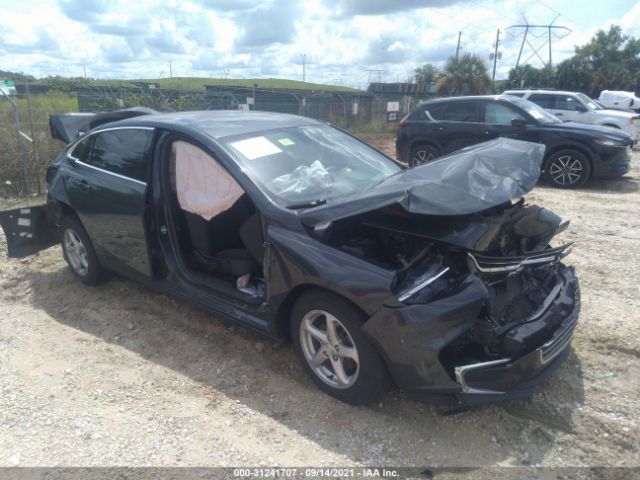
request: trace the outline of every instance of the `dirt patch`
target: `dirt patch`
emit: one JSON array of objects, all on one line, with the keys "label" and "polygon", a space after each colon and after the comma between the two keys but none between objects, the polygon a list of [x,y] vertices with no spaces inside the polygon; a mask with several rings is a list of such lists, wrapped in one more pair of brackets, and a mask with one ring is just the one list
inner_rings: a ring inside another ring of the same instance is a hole
[{"label": "dirt patch", "polygon": [[[97,289],[79,285],[64,264],[59,245],[22,261],[0,259],[0,426],[0,465],[44,466],[171,465],[367,465],[476,467],[481,466],[638,466],[640,360],[638,352],[640,297],[640,156],[636,152],[632,172],[622,179],[597,181],[579,191],[565,191],[539,186],[526,199],[545,206],[573,222],[563,236],[576,244],[568,260],[578,268],[583,288],[583,310],[570,357],[552,378],[542,385],[532,400],[485,407],[453,416],[442,416],[443,410],[411,401],[399,392],[389,393],[379,406],[351,407],[325,396],[307,379],[288,346],[278,346],[202,311],[118,276]],[[384,151],[393,152],[393,140],[376,141]],[[0,253],[7,250],[0,240]]]}]

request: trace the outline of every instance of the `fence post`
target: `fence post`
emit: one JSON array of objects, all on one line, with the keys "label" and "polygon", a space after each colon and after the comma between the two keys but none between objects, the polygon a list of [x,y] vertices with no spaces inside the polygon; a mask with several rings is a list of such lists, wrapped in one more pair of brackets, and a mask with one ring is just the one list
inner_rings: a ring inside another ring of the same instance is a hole
[{"label": "fence post", "polygon": [[17,108],[17,104],[11,98],[3,89],[0,89],[0,92],[8,99],[11,104],[14,115],[16,131],[16,138],[18,150],[18,154],[22,159],[24,189],[23,193],[28,195],[30,192],[28,181],[28,169],[27,160],[22,149],[21,133],[20,126],[19,113]]},{"label": "fence post", "polygon": [[40,176],[40,165],[38,159],[37,149],[37,145],[32,115],[29,86],[29,82],[28,77],[25,81],[29,123],[32,142],[33,164],[35,167],[36,185],[38,196],[42,193],[41,181]]}]

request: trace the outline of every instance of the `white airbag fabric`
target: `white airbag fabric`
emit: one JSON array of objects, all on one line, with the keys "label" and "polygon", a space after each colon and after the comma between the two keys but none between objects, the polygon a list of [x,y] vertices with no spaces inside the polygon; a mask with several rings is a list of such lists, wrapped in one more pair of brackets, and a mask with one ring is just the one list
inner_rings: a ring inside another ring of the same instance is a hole
[{"label": "white airbag fabric", "polygon": [[199,215],[208,221],[231,207],[244,193],[239,184],[210,156],[198,147],[182,141],[177,141],[172,144],[172,162],[175,158],[176,174],[176,188],[179,204],[183,210]]}]

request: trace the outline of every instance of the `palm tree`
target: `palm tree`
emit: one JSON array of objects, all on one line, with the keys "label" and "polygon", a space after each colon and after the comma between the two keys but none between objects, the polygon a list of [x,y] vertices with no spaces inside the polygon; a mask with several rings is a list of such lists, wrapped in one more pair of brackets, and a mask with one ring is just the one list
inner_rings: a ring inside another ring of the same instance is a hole
[{"label": "palm tree", "polygon": [[451,57],[447,61],[443,74],[436,83],[436,94],[441,95],[456,95],[485,94],[488,90],[491,82],[485,62],[479,57],[474,54],[466,53],[459,58]]}]

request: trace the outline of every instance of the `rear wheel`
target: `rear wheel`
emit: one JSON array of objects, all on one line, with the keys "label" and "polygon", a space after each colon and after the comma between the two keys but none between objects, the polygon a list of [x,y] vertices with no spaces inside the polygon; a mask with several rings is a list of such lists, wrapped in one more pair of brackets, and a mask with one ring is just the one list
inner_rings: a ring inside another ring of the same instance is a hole
[{"label": "rear wheel", "polygon": [[578,188],[586,183],[589,179],[591,175],[591,166],[589,161],[585,155],[577,150],[568,149],[553,153],[547,160],[545,164],[545,178],[547,182],[556,187],[567,189]]},{"label": "rear wheel", "polygon": [[63,254],[73,274],[77,277],[84,283],[88,285],[95,285],[101,283],[105,278],[105,272],[98,262],[96,254],[92,243],[89,237],[81,223],[75,216],[68,216],[61,219],[62,235],[62,244]]},{"label": "rear wheel", "polygon": [[295,304],[292,314],[292,333],[294,348],[306,372],[321,390],[335,398],[354,405],[377,402],[390,385],[385,365],[377,352],[361,331],[361,326],[364,320],[363,314],[343,299],[327,292],[314,291],[302,295]]},{"label": "rear wheel", "polygon": [[409,166],[413,167],[427,163],[435,159],[440,155],[436,148],[430,145],[419,145],[411,150],[409,155],[408,162]]}]

